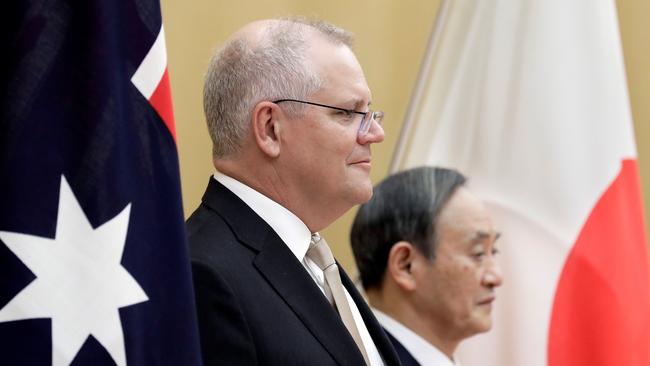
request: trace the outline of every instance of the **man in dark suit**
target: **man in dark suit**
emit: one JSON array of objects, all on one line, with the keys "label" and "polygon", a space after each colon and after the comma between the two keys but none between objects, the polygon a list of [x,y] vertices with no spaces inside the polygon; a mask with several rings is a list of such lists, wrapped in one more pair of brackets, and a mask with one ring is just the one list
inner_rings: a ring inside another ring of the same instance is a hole
[{"label": "man in dark suit", "polygon": [[375,187],[372,199],[360,207],[352,227],[351,241],[356,262],[370,303],[379,321],[386,330],[398,353],[403,365],[454,366],[454,351],[462,340],[491,328],[491,306],[495,298],[495,289],[502,284],[501,270],[495,261],[497,233],[490,217],[482,202],[465,187],[465,177],[455,170],[429,167],[422,167],[401,172],[387,178]]},{"label": "man in dark suit", "polygon": [[209,130],[213,143],[213,159],[217,172],[210,180],[201,204],[187,221],[203,357],[205,365],[399,365],[398,358],[384,332],[344,271],[336,265],[327,244],[317,233],[355,205],[368,200],[372,193],[370,144],[383,141],[382,113],[369,110],[371,95],[362,70],[350,47],[350,34],[328,23],[294,19],[260,21],[249,24],[236,33],[212,59],[205,79],[204,106]]}]

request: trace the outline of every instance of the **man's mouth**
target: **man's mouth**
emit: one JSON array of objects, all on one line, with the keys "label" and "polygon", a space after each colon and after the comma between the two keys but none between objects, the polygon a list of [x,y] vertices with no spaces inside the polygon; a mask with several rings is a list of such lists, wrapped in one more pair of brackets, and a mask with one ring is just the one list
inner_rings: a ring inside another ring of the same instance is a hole
[{"label": "man's mouth", "polygon": [[492,295],[492,296],[487,297],[478,302],[478,305],[489,305],[493,303],[496,298],[496,297]]}]

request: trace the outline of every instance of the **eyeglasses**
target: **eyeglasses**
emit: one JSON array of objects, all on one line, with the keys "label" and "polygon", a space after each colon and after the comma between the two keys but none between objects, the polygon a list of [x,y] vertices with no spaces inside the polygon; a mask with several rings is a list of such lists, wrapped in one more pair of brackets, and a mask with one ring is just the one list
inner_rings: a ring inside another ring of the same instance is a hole
[{"label": "eyeglasses", "polygon": [[359,127],[358,134],[359,137],[365,136],[368,132],[374,120],[380,126],[384,117],[384,112],[380,111],[374,111],[370,110],[367,112],[363,112],[341,108],[323,104],[313,102],[297,100],[293,99],[281,99],[272,102],[276,104],[283,102],[293,102],[312,105],[322,107],[328,108],[344,112],[349,116],[356,114],[363,116]]}]

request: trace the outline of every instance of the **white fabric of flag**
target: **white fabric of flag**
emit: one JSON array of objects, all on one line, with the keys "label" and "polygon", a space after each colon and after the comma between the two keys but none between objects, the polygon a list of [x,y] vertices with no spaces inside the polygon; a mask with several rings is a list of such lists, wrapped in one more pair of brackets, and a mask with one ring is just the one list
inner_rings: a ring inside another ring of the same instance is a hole
[{"label": "white fabric of flag", "polygon": [[[423,165],[436,165],[456,168],[468,176],[471,189],[486,201],[498,227],[502,231],[500,263],[504,273],[504,286],[498,289],[493,316],[493,330],[460,343],[459,359],[463,365],[511,366],[562,365],[566,363],[549,361],[549,330],[559,282],[569,257],[595,206],[620,173],[623,161],[636,162],[636,152],[615,3],[607,0],[573,1],[549,0],[460,0],[444,2],[412,102],[401,141],[393,163],[393,170]],[[637,252],[646,254],[635,269],[644,284],[648,281],[646,241],[631,243],[626,240],[615,245],[632,245]],[[649,313],[648,288],[643,289],[637,302]],[[576,365],[588,364],[583,356],[577,355]],[[648,324],[647,316],[632,320]],[[638,359],[650,360],[647,352]],[[646,237],[642,225],[639,237]],[[638,341],[637,333],[627,332]],[[592,346],[596,349],[603,345],[596,342]]]}]

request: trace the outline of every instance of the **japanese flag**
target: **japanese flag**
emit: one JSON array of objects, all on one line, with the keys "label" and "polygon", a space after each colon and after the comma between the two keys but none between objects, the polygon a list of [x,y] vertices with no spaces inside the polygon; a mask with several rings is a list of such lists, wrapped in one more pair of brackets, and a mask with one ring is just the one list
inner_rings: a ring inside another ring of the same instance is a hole
[{"label": "japanese flag", "polygon": [[567,1],[559,0],[461,0],[444,2],[427,53],[393,166],[396,170],[425,164],[455,167],[470,177],[470,187],[486,201],[500,231],[501,264],[504,274],[504,286],[498,289],[491,331],[462,342],[458,357],[463,365],[512,366],[650,365],[650,274],[634,139],[615,4],[612,0]]}]

